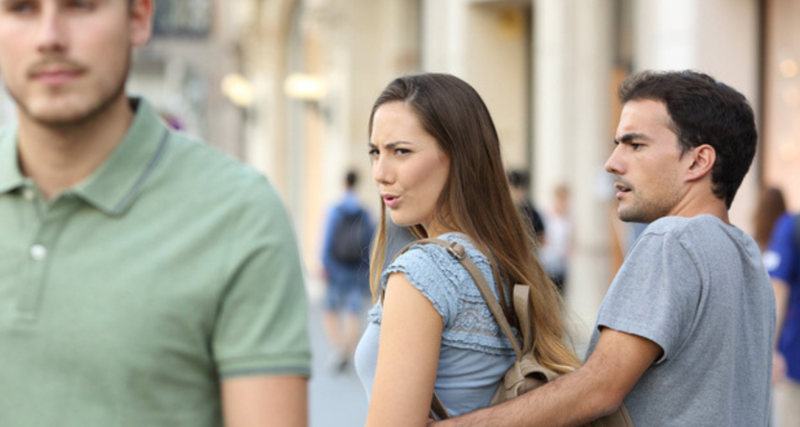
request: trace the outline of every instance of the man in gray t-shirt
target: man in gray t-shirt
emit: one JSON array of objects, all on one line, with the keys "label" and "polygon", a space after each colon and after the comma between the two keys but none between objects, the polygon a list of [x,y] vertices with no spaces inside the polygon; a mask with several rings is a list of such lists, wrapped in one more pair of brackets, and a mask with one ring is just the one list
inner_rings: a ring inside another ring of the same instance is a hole
[{"label": "man in gray t-shirt", "polygon": [[512,401],[440,423],[444,426],[581,426],[613,411],[624,401],[636,426],[712,427],[767,426],[773,341],[776,303],[755,242],[729,222],[728,210],[755,154],[757,137],[753,112],[744,95],[702,73],[685,71],[660,73],[644,72],[629,77],[618,89],[623,108],[615,140],[617,146],[605,166],[614,177],[619,218],[624,221],[650,223],[636,243],[614,281],[601,308],[585,366]]},{"label": "man in gray t-shirt", "polygon": [[769,289],[770,284],[764,272],[758,247],[752,239],[740,230],[711,215],[701,215],[693,218],[666,217],[653,222],[638,239],[614,281],[601,307],[589,351],[591,355],[604,327],[648,339],[662,349],[660,357],[640,378],[624,401],[635,423],[644,426],[672,425],[677,426],[766,426],[770,382],[771,340],[775,325],[773,319],[774,299]]}]

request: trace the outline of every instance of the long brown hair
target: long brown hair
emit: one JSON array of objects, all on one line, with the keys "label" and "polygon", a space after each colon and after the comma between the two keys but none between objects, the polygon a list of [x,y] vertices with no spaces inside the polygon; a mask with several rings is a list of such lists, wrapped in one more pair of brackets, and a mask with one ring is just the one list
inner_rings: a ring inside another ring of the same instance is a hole
[{"label": "long brown hair", "polygon": [[767,249],[775,223],[782,214],[786,212],[786,207],[783,195],[780,189],[772,187],[762,189],[753,219],[754,225],[753,237],[762,252]]},{"label": "long brown hair", "polygon": [[[436,219],[447,228],[466,234],[480,251],[486,254],[492,265],[504,312],[511,325],[519,324],[508,301],[512,284],[528,284],[531,288],[531,300],[533,307],[532,324],[536,339],[534,351],[542,365],[562,374],[574,370],[581,362],[564,341],[564,327],[562,319],[562,302],[559,294],[536,258],[532,234],[512,201],[502,161],[498,136],[488,110],[478,93],[468,84],[459,78],[445,74],[424,73],[397,78],[386,87],[374,104],[369,123],[369,134],[371,138],[374,115],[379,107],[389,102],[403,102],[415,112],[423,129],[436,139],[440,147],[450,159],[449,177],[437,203]],[[385,259],[386,243],[385,206],[381,203],[382,215],[371,259],[370,280],[374,297],[378,292],[381,272]],[[417,238],[428,237],[423,227],[416,225],[409,228]]]}]

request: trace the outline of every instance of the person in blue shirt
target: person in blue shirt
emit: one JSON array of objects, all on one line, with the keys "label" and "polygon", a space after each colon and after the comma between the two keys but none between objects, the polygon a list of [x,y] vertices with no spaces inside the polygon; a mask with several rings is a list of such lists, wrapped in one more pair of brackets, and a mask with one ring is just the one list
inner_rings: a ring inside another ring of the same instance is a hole
[{"label": "person in blue shirt", "polygon": [[798,231],[800,217],[785,213],[777,222],[773,231],[768,251],[764,254],[764,262],[772,281],[776,302],[777,325],[774,358],[773,362],[774,368],[773,380],[774,384],[777,427],[800,426],[800,408],[797,404],[800,400],[800,311],[800,290],[800,237]]},{"label": "person in blue shirt", "polygon": [[327,283],[323,324],[330,343],[334,348],[331,363],[332,367],[340,371],[344,370],[350,362],[360,334],[361,314],[368,288],[368,249],[374,230],[374,226],[368,214],[359,201],[355,192],[358,176],[355,171],[349,171],[345,178],[345,196],[332,209],[328,218],[323,246],[322,259]]}]

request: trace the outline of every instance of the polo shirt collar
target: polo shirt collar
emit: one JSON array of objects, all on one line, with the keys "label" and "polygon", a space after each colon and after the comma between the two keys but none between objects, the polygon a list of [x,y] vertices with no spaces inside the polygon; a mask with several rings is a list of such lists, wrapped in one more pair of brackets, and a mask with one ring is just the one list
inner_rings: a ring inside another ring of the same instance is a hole
[{"label": "polo shirt collar", "polygon": [[16,144],[17,134],[15,127],[0,133],[0,194],[8,193],[24,185],[25,178],[21,174],[18,162],[17,148]]},{"label": "polo shirt collar", "polygon": [[131,98],[130,102],[135,111],[134,120],[122,141],[100,167],[74,188],[73,192],[98,209],[112,216],[120,216],[126,212],[141,191],[145,181],[155,168],[164,153],[170,132],[152,106],[144,99]]}]

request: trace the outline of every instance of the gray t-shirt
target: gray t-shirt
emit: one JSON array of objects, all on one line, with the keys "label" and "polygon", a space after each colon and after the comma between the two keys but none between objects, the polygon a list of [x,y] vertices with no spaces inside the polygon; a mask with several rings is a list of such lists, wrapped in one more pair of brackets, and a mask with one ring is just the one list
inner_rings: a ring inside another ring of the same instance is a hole
[{"label": "gray t-shirt", "polygon": [[775,328],[775,304],[772,289],[755,242],[738,228],[727,225],[711,214],[691,218],[667,217],[652,223],[638,239],[614,281],[602,305],[587,356],[594,351],[602,326],[650,339],[663,349],[663,356],[645,372],[624,401],[636,426],[714,427],[731,426],[766,426],[768,422],[772,345]]}]

